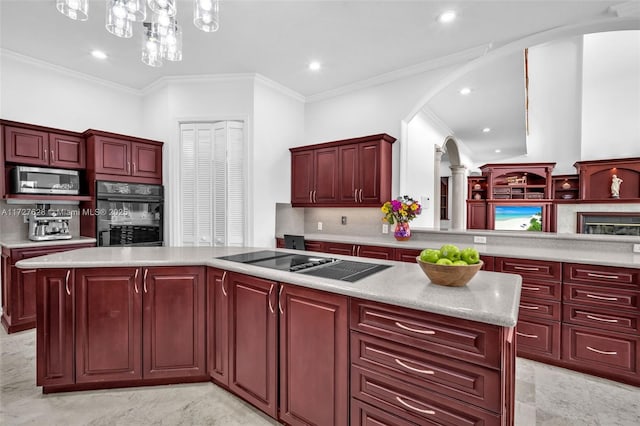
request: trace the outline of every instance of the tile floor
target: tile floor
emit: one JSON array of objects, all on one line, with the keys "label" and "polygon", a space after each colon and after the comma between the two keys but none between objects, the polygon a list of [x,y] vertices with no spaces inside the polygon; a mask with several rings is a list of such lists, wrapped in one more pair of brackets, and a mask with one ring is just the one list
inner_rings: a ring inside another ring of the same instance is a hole
[{"label": "tile floor", "polygon": [[[0,334],[0,425],[127,425],[190,425],[247,426],[278,425],[276,422],[229,393],[210,383],[159,386],[43,395],[40,388],[35,386],[35,331],[31,330],[8,335],[1,329]],[[519,358],[517,362],[516,405],[516,426],[544,425],[553,426],[640,426],[640,388],[625,385]]]}]

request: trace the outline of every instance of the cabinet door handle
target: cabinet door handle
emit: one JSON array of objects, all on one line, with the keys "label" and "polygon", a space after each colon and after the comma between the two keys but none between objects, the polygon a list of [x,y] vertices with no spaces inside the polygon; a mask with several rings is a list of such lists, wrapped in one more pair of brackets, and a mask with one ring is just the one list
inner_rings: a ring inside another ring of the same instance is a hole
[{"label": "cabinet door handle", "polygon": [[137,280],[139,272],[139,270],[137,267],[135,272],[134,279],[134,289],[136,293],[139,293],[139,289],[137,284]]},{"label": "cabinet door handle", "polygon": [[312,197],[313,191],[310,190],[309,193],[309,202],[311,203],[313,202],[313,198]]},{"label": "cabinet door handle", "polygon": [[396,399],[399,403],[413,410],[424,414],[433,415],[435,414],[435,411],[431,410],[423,409],[418,408],[411,405],[406,402],[401,398],[397,396]]},{"label": "cabinet door handle", "polygon": [[137,173],[136,172],[136,164],[137,163],[133,162],[133,174]]},{"label": "cabinet door handle", "polygon": [[618,298],[614,297],[607,297],[594,295],[590,294],[586,294],[586,297],[599,300],[614,301],[618,301]]},{"label": "cabinet door handle", "polygon": [[590,351],[605,355],[617,355],[617,351],[604,351],[593,348],[589,346],[585,347]]},{"label": "cabinet door handle", "polygon": [[51,150],[51,154],[50,155],[51,161],[55,161],[55,154],[54,150]]},{"label": "cabinet door handle", "polygon": [[514,269],[518,270],[533,271],[539,271],[539,268],[537,267],[530,267],[514,266]]},{"label": "cabinet door handle", "polygon": [[356,246],[354,245],[352,245],[351,255],[354,256],[356,256]]},{"label": "cabinet door handle", "polygon": [[359,191],[359,200],[361,204],[363,201],[362,192],[363,194],[363,190],[362,187]]},{"label": "cabinet door handle", "polygon": [[538,310],[541,308],[538,306],[534,306],[522,305],[521,303],[520,308],[532,310]]},{"label": "cabinet door handle", "polygon": [[227,297],[228,295],[225,289],[225,283],[227,272],[228,271],[224,271],[221,282],[221,286],[222,290],[224,296]]},{"label": "cabinet door handle", "polygon": [[405,325],[399,322],[395,322],[395,325],[405,330],[417,333],[429,335],[433,335],[437,333],[433,330],[429,330],[415,329],[411,327]]},{"label": "cabinet door handle", "polygon": [[586,274],[591,277],[601,278],[610,279],[619,279],[619,276],[613,275],[605,275],[603,274],[591,273],[590,272]]},{"label": "cabinet door handle", "polygon": [[532,287],[526,286],[522,286],[522,289],[530,291],[538,291],[541,289],[538,287]]},{"label": "cabinet door handle", "polygon": [[130,174],[131,172],[131,163],[129,162],[127,162],[127,173]]},{"label": "cabinet door handle", "polygon": [[144,293],[146,293],[148,292],[147,287],[147,278],[148,270],[146,267],[145,270],[143,278],[143,285]]},{"label": "cabinet door handle", "polygon": [[313,202],[316,203],[317,203],[317,200],[316,195],[317,191],[315,189],[313,192]]},{"label": "cabinet door handle", "polygon": [[284,287],[285,286],[281,285],[278,295],[278,305],[280,313],[281,314],[285,313],[283,311],[283,309],[281,303],[281,295],[284,288]]},{"label": "cabinet door handle", "polygon": [[43,148],[43,151],[44,161],[48,161],[47,149],[45,148]]},{"label": "cabinet door handle", "polygon": [[269,309],[272,314],[275,313],[274,308],[273,310],[272,302],[271,298],[274,286],[272,283],[268,294],[268,299]]},{"label": "cabinet door handle", "polygon": [[436,373],[432,370],[424,370],[416,368],[406,364],[400,360],[396,358],[395,357],[395,362],[401,366],[411,371],[412,371],[428,375],[433,375]]},{"label": "cabinet door handle", "polygon": [[527,334],[519,332],[516,332],[516,335],[529,338],[536,338],[537,340],[538,336],[537,335]]},{"label": "cabinet door handle", "polygon": [[357,252],[356,256],[358,256],[359,258],[360,254],[361,246],[357,246]]},{"label": "cabinet door handle", "polygon": [[358,203],[358,189],[356,189],[358,188],[354,189],[354,202]]},{"label": "cabinet door handle", "polygon": [[71,296],[71,292],[69,286],[69,281],[71,270],[68,270],[65,277],[65,288],[67,295]]},{"label": "cabinet door handle", "polygon": [[619,320],[613,319],[607,319],[594,316],[590,315],[585,316],[589,319],[604,322],[613,323],[617,323],[618,321]]}]

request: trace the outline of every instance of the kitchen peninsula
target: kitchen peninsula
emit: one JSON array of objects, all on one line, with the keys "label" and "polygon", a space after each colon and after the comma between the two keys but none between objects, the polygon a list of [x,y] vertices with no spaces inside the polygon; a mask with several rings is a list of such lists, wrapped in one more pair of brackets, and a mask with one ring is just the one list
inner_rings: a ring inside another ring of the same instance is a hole
[{"label": "kitchen peninsula", "polygon": [[[218,258],[261,250],[248,248],[126,247],[83,249],[18,261],[16,267],[37,269],[37,383],[47,392],[202,381],[210,380],[236,394],[276,419],[288,424],[349,425],[379,419],[418,423],[436,418],[445,424],[513,424],[515,351],[514,334],[520,297],[521,278],[517,275],[480,271],[465,288],[433,286],[415,264],[381,260],[375,261],[392,267],[352,283],[263,268]],[[349,260],[353,257],[336,255],[338,259]],[[300,251],[280,250],[286,254]]]}]

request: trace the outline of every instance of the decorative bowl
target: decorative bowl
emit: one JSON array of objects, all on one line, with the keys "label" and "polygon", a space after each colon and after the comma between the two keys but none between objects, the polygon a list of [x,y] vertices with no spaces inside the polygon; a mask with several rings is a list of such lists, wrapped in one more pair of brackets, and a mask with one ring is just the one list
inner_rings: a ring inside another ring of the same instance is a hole
[{"label": "decorative bowl", "polygon": [[431,282],[438,285],[460,287],[466,285],[476,274],[483,267],[483,263],[482,259],[479,263],[470,265],[443,265],[421,261],[418,255],[415,259],[422,270]]},{"label": "decorative bowl", "polygon": [[573,194],[563,194],[562,197],[564,199],[573,199]]}]

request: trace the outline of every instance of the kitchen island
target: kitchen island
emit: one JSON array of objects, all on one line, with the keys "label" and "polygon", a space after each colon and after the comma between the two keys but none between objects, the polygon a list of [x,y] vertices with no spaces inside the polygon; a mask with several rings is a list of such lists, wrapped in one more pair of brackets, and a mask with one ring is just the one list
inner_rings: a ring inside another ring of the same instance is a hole
[{"label": "kitchen island", "polygon": [[[270,269],[217,259],[221,257],[259,250],[248,248],[122,248],[81,249],[17,262],[16,267],[37,269],[37,343],[38,383],[47,392],[213,380],[286,424],[358,424],[373,420],[411,424],[436,419],[444,424],[472,423],[513,424],[514,345],[513,332],[518,313],[521,282],[520,276],[481,271],[462,289],[432,285],[417,265],[390,261],[374,261],[391,267],[353,283]],[[346,260],[352,257],[331,256]]]}]

